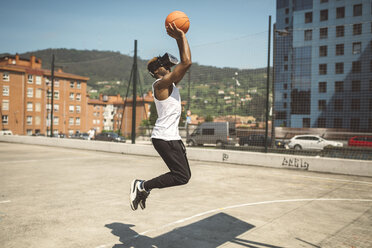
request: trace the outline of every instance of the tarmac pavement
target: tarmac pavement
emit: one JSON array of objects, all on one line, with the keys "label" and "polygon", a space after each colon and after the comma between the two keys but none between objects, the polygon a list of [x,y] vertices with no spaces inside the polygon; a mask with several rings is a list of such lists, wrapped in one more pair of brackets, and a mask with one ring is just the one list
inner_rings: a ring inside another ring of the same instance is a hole
[{"label": "tarmac pavement", "polygon": [[152,190],[145,210],[132,211],[129,205],[130,182],[135,178],[150,179],[168,170],[160,157],[138,156],[41,146],[6,143],[0,143],[0,248],[82,247],[93,248],[156,247],[185,248],[244,247],[275,248],[282,247],[346,247],[363,248],[372,247],[372,178],[318,173],[303,171],[257,167],[239,165],[190,161],[192,177],[188,185],[173,188]]}]

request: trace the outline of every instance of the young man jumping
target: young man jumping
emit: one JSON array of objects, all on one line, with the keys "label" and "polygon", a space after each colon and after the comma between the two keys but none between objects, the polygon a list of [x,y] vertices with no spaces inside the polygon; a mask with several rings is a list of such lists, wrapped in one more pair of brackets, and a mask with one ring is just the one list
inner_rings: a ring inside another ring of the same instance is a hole
[{"label": "young man jumping", "polygon": [[131,184],[130,203],[132,210],[136,210],[139,204],[143,210],[146,206],[146,199],[153,188],[163,188],[187,184],[191,176],[191,173],[186,154],[186,149],[180,137],[178,127],[182,109],[179,90],[176,86],[182,79],[192,64],[190,48],[184,32],[176,27],[175,23],[171,23],[167,28],[168,35],[176,40],[179,50],[181,60],[171,72],[171,67],[177,63],[176,58],[168,54],[161,57],[155,57],[149,61],[147,66],[149,73],[157,80],[152,84],[154,99],[158,116],[156,123],[151,136],[153,145],[168,167],[170,171],[164,174],[150,180],[133,180]]}]

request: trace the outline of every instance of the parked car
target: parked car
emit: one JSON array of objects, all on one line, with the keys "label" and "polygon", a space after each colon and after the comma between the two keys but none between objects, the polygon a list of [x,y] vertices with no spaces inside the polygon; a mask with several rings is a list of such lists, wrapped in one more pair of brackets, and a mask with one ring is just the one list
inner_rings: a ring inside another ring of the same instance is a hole
[{"label": "parked car", "polygon": [[124,137],[120,136],[116,133],[112,132],[103,132],[105,133],[101,133],[97,135],[96,134],[95,140],[106,141],[122,142],[125,143],[126,141],[126,139]]},{"label": "parked car", "polygon": [[194,146],[208,144],[215,144],[216,146],[229,145],[235,145],[236,142],[234,138],[236,134],[235,127],[230,126],[228,122],[205,122],[198,126],[186,141],[189,146]]},{"label": "parked car", "polygon": [[[265,145],[265,141],[264,143],[265,137],[265,135],[263,134],[250,134],[252,135],[241,137],[239,139],[239,145],[242,146],[260,146],[264,147]],[[275,147],[280,148],[285,148],[285,142],[281,140],[275,140]],[[270,136],[268,136],[267,139],[267,146],[269,147],[271,146],[271,142],[272,140]]]},{"label": "parked car", "polygon": [[7,130],[0,130],[0,135],[13,135],[12,132],[13,131]]},{"label": "parked car", "polygon": [[295,136],[291,139],[290,140],[288,144],[289,148],[297,150],[303,150],[301,149],[312,150],[320,150],[325,149],[323,148],[327,146],[342,147],[343,143],[335,141],[330,141],[316,135],[298,135],[296,136]]},{"label": "parked car", "polygon": [[348,146],[368,147],[372,147],[372,136],[355,136],[351,138],[350,138],[348,142]]},{"label": "parked car", "polygon": [[69,138],[75,139],[88,140],[90,140],[89,135],[90,134],[84,133],[76,133],[74,134]]}]

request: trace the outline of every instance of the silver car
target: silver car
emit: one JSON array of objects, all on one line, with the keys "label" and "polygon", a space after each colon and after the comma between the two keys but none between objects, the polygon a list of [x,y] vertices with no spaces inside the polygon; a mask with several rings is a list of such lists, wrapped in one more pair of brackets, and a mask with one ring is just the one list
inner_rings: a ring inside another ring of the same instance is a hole
[{"label": "silver car", "polygon": [[323,148],[327,146],[342,147],[343,143],[335,141],[330,141],[316,135],[297,135],[292,138],[288,144],[288,147],[292,149],[299,150],[305,149],[308,150],[320,150],[325,149]]}]

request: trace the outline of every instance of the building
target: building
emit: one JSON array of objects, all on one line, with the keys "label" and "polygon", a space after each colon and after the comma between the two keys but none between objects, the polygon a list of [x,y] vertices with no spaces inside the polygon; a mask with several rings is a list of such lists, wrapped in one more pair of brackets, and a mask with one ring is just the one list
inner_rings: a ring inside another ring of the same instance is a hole
[{"label": "building", "polygon": [[[18,55],[0,58],[0,100],[1,130],[9,130],[18,135],[51,134],[51,101],[52,97],[51,86],[51,70],[42,69],[42,61],[33,56],[29,59],[20,58]],[[84,132],[90,130],[87,121],[87,99],[86,88],[89,78],[72,74],[66,73],[61,70],[57,70],[54,74],[54,85],[53,134],[72,134],[76,132]]]},{"label": "building", "polygon": [[[100,94],[99,99],[88,99],[88,125],[98,133],[102,132],[103,130],[108,131],[118,131],[120,128],[120,133],[125,136],[130,136],[132,131],[132,109],[133,100],[132,98],[124,99],[119,95],[106,95]],[[136,128],[137,132],[142,121],[149,118],[150,110],[150,106],[153,101],[153,97],[151,92],[147,92],[149,93],[143,97],[137,97],[136,102]]]},{"label": "building", "polygon": [[340,128],[355,131],[372,131],[372,7],[372,0],[277,0],[276,24],[274,30],[274,55],[275,127],[282,126],[296,128]]}]

